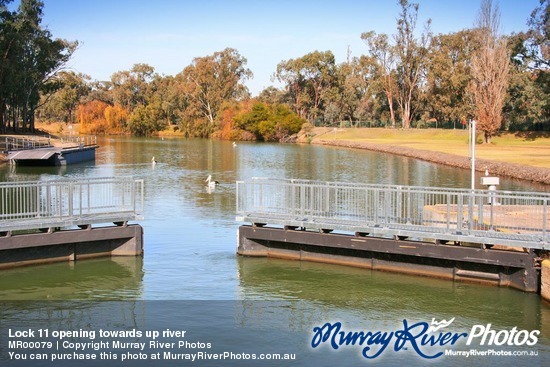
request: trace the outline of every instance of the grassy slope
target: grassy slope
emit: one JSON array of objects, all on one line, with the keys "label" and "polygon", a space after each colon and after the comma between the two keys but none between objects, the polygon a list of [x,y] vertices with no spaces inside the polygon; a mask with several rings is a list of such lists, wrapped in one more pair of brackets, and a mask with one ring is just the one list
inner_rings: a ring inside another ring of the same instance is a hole
[{"label": "grassy slope", "polygon": [[[337,129],[316,128],[314,139],[331,140],[346,140],[352,142],[366,142],[370,143],[405,147],[430,151],[448,153],[463,156],[470,156],[468,130],[417,129],[408,130],[375,128]],[[529,134],[519,135],[508,133],[503,133],[494,137],[491,144],[480,144],[482,136],[478,135],[476,147],[476,157],[490,160],[544,168],[550,168],[550,136],[546,134],[533,135]]]}]

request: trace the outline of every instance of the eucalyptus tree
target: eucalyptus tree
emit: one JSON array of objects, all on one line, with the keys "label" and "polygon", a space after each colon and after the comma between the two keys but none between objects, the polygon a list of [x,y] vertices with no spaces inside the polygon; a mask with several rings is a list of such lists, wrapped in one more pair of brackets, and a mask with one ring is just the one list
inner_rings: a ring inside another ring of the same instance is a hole
[{"label": "eucalyptus tree", "polygon": [[361,37],[365,42],[367,46],[367,55],[365,56],[366,62],[375,66],[375,82],[381,91],[382,90],[387,100],[387,104],[390,114],[391,127],[395,127],[395,120],[394,101],[397,89],[396,78],[395,48],[390,42],[388,34],[377,34],[373,31],[362,33]]},{"label": "eucalyptus tree", "polygon": [[183,115],[183,123],[187,125],[186,131],[189,135],[205,137],[210,136],[215,129],[216,118],[219,113],[224,102],[241,100],[249,97],[249,93],[244,81],[252,76],[252,72],[246,67],[247,60],[236,49],[227,48],[222,51],[203,57],[198,57],[180,73],[176,77],[180,92],[184,94],[186,100]]},{"label": "eucalyptus tree", "polygon": [[425,102],[428,116],[442,122],[451,120],[455,123],[459,121],[464,123],[473,113],[468,95],[468,86],[471,81],[470,72],[470,61],[473,52],[479,48],[477,40],[472,30],[463,30],[455,33],[441,34],[433,37],[431,41],[429,57],[427,68],[426,80],[427,86]]},{"label": "eucalyptus tree", "polygon": [[499,35],[500,21],[500,13],[497,5],[493,6],[492,0],[483,0],[481,6],[476,29],[480,44],[480,48],[472,55],[472,81],[471,88],[473,97],[478,128],[484,133],[484,143],[490,143],[492,135],[501,128],[502,120],[502,113],[507,91],[509,76],[510,57],[507,46],[507,39]]},{"label": "eucalyptus tree", "polygon": [[1,1],[0,6],[0,15],[2,19],[0,46],[3,60],[0,70],[0,88],[1,92],[0,103],[0,123],[3,130],[11,125],[11,130],[34,130],[34,115],[40,99],[40,93],[46,94],[55,91],[58,86],[54,79],[55,75],[64,67],[76,49],[78,43],[59,39],[52,39],[51,33],[41,26],[43,3],[37,0],[22,0],[16,12],[9,12],[6,7],[8,1]]},{"label": "eucalyptus tree", "polygon": [[512,48],[511,53],[512,58],[510,74],[510,84],[508,90],[509,97],[506,102],[505,111],[508,121],[508,127],[519,129],[550,129],[550,4],[550,0],[540,0],[540,6],[534,9],[528,21],[529,29],[525,32],[521,32],[510,37],[509,44]]},{"label": "eucalyptus tree", "polygon": [[152,89],[152,83],[156,76],[155,72],[153,67],[147,64],[135,64],[130,70],[118,71],[111,76],[112,95],[114,104],[118,104],[131,112],[137,107],[147,105],[154,93]]},{"label": "eucalyptus tree", "polygon": [[321,51],[315,51],[298,58],[280,62],[277,67],[277,70],[274,76],[277,80],[285,84],[286,91],[292,98],[295,112],[302,118],[306,118],[312,122],[322,117],[324,107],[326,91],[333,86],[336,81],[336,70],[335,57],[331,51],[319,52]]},{"label": "eucalyptus tree", "polygon": [[424,82],[423,78],[428,58],[428,46],[432,35],[429,28],[430,24],[430,19],[426,24],[425,29],[421,34],[418,40],[415,34],[419,4],[409,4],[407,0],[400,0],[401,12],[397,22],[397,34],[394,35],[395,43],[394,47],[396,60],[397,74],[397,100],[400,110],[403,128],[409,128],[418,106],[420,86]]},{"label": "eucalyptus tree", "polygon": [[325,121],[339,121],[346,120],[352,127],[358,121],[370,118],[366,113],[369,108],[371,99],[375,92],[373,79],[375,66],[372,64],[370,59],[363,56],[358,58],[356,57],[349,59],[336,67],[336,76],[335,81],[332,85],[325,93],[326,106],[325,109]]},{"label": "eucalyptus tree", "polygon": [[73,71],[61,71],[54,79],[57,90],[51,94],[43,94],[41,100],[39,108],[36,115],[41,119],[52,121],[63,121],[69,123],[74,122],[75,112],[83,97],[87,96],[91,92],[91,87],[89,83],[90,77],[81,73],[77,73]]},{"label": "eucalyptus tree", "polygon": [[13,54],[12,50],[16,34],[14,25],[15,13],[11,12],[7,9],[7,4],[11,2],[11,0],[0,0],[0,68],[0,132],[5,132],[5,117],[8,106],[8,100],[13,87],[10,85],[11,81],[11,76],[16,63],[13,59]]}]

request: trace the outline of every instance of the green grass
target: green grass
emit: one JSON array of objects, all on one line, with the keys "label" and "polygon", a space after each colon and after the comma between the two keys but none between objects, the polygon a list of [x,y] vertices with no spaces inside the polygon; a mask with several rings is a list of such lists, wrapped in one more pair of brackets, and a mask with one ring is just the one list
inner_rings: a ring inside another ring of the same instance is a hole
[{"label": "green grass", "polygon": [[[412,129],[408,130],[400,129],[368,128],[328,129],[316,128],[316,138],[327,140],[331,139],[392,145],[438,152],[442,152],[464,156],[470,156],[469,139],[468,130],[420,129]],[[476,157],[491,160],[545,168],[550,168],[550,135],[542,133],[538,134],[533,133],[525,134],[501,133],[493,137],[491,144],[482,144],[482,134],[477,134]]]}]

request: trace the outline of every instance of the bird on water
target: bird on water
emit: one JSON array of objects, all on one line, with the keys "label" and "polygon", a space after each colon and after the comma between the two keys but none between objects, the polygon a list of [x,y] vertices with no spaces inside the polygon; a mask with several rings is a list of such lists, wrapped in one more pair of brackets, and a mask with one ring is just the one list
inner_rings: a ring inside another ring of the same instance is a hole
[{"label": "bird on water", "polygon": [[205,180],[207,187],[212,188],[213,188],[220,183],[217,181],[212,181],[212,176],[210,175],[209,174],[206,180]]}]

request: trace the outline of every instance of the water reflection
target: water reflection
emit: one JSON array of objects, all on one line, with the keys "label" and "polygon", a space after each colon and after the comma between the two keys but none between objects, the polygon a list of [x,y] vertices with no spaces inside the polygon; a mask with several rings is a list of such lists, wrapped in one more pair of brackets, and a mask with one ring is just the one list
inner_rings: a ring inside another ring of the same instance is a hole
[{"label": "water reflection", "polygon": [[143,269],[143,262],[141,257],[115,257],[107,259],[97,259],[32,266],[3,270],[0,279],[0,300],[45,300],[76,299],[115,299],[140,298],[142,291]]},{"label": "water reflection", "polygon": [[[257,323],[288,330],[289,325],[307,329],[320,320],[346,319],[358,324],[389,329],[405,317],[424,320],[458,318],[460,325],[470,326],[474,323],[492,323],[497,327],[540,329],[545,336],[550,334],[550,308],[536,295],[511,290],[328,265],[278,260],[242,258],[236,257],[235,181],[255,177],[296,178],[317,180],[447,187],[470,187],[470,171],[436,165],[407,158],[358,150],[306,145],[261,144],[241,142],[234,148],[231,142],[196,140],[117,137],[100,139],[95,163],[53,168],[0,167],[0,180],[34,180],[57,177],[133,176],[145,180],[144,236],[145,257],[100,259],[5,270],[0,278],[0,300],[85,300],[86,311],[74,311],[85,320],[86,312],[93,312],[99,319],[111,308],[90,302],[99,299],[127,301],[117,315],[129,322],[171,323],[182,314],[180,303],[175,303],[153,319],[145,318],[137,300],[240,300],[248,312],[255,312],[256,300],[290,302],[285,306],[267,310],[258,308],[257,312],[264,312]],[[26,322],[25,315],[30,307],[42,308],[44,303],[27,301],[1,313],[2,320]],[[550,188],[502,178],[502,189],[550,192]],[[210,173],[221,184],[209,192],[203,182]],[[54,309],[48,309],[53,324],[67,314]],[[252,317],[241,318],[239,322],[254,322]],[[542,344],[548,353],[547,337]],[[396,364],[402,364],[402,360],[387,360]],[[154,166],[150,163],[153,156],[157,162]],[[272,321],[267,315],[281,320]]]}]

